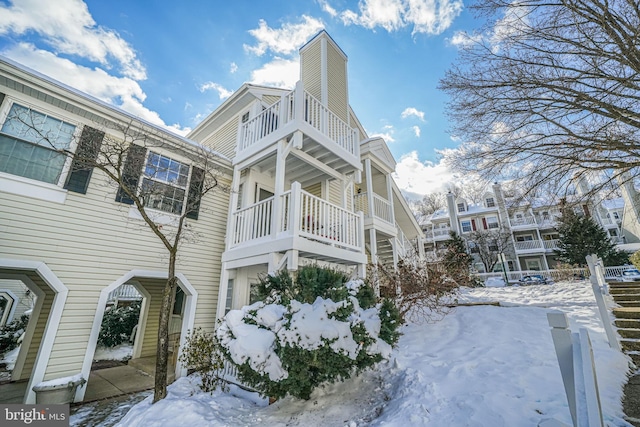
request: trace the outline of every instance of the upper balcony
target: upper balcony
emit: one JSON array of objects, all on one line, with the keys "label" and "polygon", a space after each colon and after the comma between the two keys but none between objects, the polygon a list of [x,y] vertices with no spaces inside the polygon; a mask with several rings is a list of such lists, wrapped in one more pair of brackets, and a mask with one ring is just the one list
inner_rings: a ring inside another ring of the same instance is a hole
[{"label": "upper balcony", "polygon": [[237,152],[233,164],[241,163],[258,155],[272,156],[278,141],[283,140],[291,141],[294,132],[300,131],[304,137],[299,141],[295,141],[294,147],[299,149],[311,158],[319,159],[327,166],[342,174],[355,170],[361,170],[360,149],[357,131],[336,115],[317,99],[304,90],[302,82],[298,82],[294,90],[282,96],[280,100],[264,110],[259,114],[239,126]]},{"label": "upper balcony", "polygon": [[558,241],[557,239],[549,240],[545,240],[533,239],[535,240],[523,241],[515,241],[515,247],[516,253],[520,254],[550,252],[557,248]]},{"label": "upper balcony", "polygon": [[518,217],[509,217],[509,224],[512,229],[516,229],[537,228],[537,223],[535,217],[531,215],[523,215]]},{"label": "upper balcony", "polygon": [[368,192],[362,192],[354,195],[354,209],[357,211],[362,211],[364,215],[364,225],[365,229],[369,229],[373,227],[391,236],[397,235],[397,228],[394,222],[393,207],[390,201],[372,191],[372,196],[370,201]]},{"label": "upper balcony", "polygon": [[227,249],[223,255],[223,261],[228,261],[278,252],[297,250],[301,256],[343,264],[354,263],[365,263],[363,216],[361,212],[355,213],[313,195],[301,189],[300,183],[294,182],[290,190],[285,192],[279,197],[273,196],[249,206],[235,210],[231,215],[230,235],[227,236]]}]

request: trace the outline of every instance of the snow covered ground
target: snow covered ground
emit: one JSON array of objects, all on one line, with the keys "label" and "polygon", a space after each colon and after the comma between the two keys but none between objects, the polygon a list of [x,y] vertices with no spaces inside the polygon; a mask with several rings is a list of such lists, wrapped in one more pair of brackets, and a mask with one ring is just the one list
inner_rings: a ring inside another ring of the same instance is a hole
[{"label": "snow covered ground", "polygon": [[[152,406],[150,397],[133,407],[119,425],[123,427],[186,426],[192,427],[221,426],[480,426],[501,427],[536,426],[542,419],[553,418],[572,424],[546,316],[551,309],[567,313],[574,333],[581,327],[587,328],[591,336],[605,421],[610,426],[629,426],[622,418],[621,399],[628,363],[626,356],[609,348],[590,285],[584,281],[522,287],[497,287],[460,290],[459,302],[499,301],[504,307],[488,306],[458,307],[438,323],[406,325],[392,361],[350,380],[317,390],[308,401],[287,397],[269,406],[263,399],[235,388],[226,393],[219,391],[209,394],[200,392],[195,378],[182,378],[169,387],[168,397]],[[82,419],[72,419],[72,425],[82,425]]]}]

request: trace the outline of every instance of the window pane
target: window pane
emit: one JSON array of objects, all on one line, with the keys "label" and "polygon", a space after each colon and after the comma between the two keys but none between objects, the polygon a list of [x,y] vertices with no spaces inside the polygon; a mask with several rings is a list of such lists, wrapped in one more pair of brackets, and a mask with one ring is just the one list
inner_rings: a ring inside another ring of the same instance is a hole
[{"label": "window pane", "polygon": [[69,148],[75,130],[75,126],[33,110],[24,107],[17,104],[13,104],[5,122],[2,128],[2,132],[20,139],[52,149],[64,149]]},{"label": "window pane", "polygon": [[57,184],[64,164],[66,159],[65,155],[30,143],[21,141],[2,135],[0,135],[0,171],[53,184]]}]

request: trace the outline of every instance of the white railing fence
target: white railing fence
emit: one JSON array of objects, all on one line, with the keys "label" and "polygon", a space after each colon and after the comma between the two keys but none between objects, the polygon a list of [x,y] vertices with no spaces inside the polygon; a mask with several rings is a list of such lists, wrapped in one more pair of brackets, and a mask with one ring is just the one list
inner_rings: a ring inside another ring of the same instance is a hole
[{"label": "white railing fence", "polygon": [[[555,312],[549,312],[547,316],[560,369],[566,393],[572,420],[574,427],[604,427],[596,373],[591,342],[588,332],[585,328],[580,328],[578,333],[571,333],[568,321],[565,313]],[[543,420],[538,427],[555,426],[565,426],[567,425],[556,420]]]},{"label": "white railing fence", "polygon": [[131,301],[144,298],[142,296],[133,285],[129,284],[123,284],[109,293],[107,300],[107,303],[114,303],[118,301],[124,300]]},{"label": "white railing fence", "polygon": [[273,210],[274,196],[264,200],[245,208],[235,211],[232,215],[233,226],[232,231],[232,246],[245,242],[268,236],[271,234],[271,217]]},{"label": "white railing fence", "polygon": [[510,225],[514,227],[527,225],[536,224],[535,218],[532,216],[524,216],[520,218],[509,218],[509,221]]},{"label": "white railing fence", "polygon": [[[573,278],[584,278],[588,276],[589,272],[588,268],[574,268],[576,269],[548,270],[529,270],[509,272],[507,274],[509,282],[518,282],[523,276],[535,274],[542,275],[555,281],[567,280]],[[477,273],[473,275],[483,280],[492,277],[499,277],[504,278],[504,273],[500,272],[493,272],[491,273]]]},{"label": "white railing fence", "polygon": [[[373,217],[392,223],[392,218],[393,220],[391,203],[386,199],[376,193],[373,193]],[[371,216],[368,204],[368,193],[366,192],[355,194],[354,200],[355,211],[361,210],[366,216]]]},{"label": "white railing fence", "polygon": [[613,328],[609,315],[609,308],[607,303],[608,299],[608,285],[605,276],[605,268],[601,258],[600,260],[596,255],[591,255],[586,257],[590,272],[590,279],[600,316],[601,321],[604,327],[610,347],[620,351],[621,349],[616,333]]},{"label": "white railing fence", "polygon": [[541,240],[535,239],[537,240],[522,241],[518,241],[514,242],[515,244],[515,249],[521,251],[528,250],[543,249],[543,245]]}]

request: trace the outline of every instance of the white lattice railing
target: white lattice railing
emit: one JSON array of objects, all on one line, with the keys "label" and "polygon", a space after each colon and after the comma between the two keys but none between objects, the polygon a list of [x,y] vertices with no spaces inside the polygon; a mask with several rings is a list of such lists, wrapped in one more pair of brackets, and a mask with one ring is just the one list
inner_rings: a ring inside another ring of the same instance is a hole
[{"label": "white lattice railing", "polygon": [[273,209],[274,197],[271,197],[245,208],[238,210],[232,214],[232,218],[233,224],[231,245],[234,246],[249,241],[268,236],[271,234],[271,222]]},{"label": "white lattice railing", "polygon": [[359,149],[357,131],[352,128],[317,99],[303,89],[303,85],[297,84],[295,90],[284,96],[280,100],[263,111],[255,117],[240,125],[239,152],[246,150],[273,132],[290,122],[296,120],[304,121],[320,132],[346,151],[355,156],[359,157]]}]

